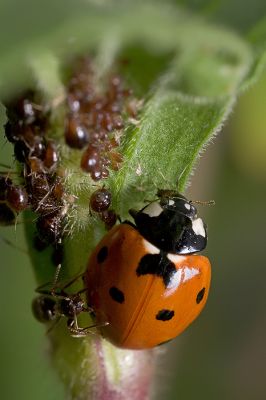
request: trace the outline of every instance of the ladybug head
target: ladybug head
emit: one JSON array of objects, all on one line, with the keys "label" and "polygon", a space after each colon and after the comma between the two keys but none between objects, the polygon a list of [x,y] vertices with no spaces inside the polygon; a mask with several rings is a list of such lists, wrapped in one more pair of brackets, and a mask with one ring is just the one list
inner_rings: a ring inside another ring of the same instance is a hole
[{"label": "ladybug head", "polygon": [[169,210],[173,211],[179,214],[182,214],[192,220],[193,219],[197,217],[197,211],[196,207],[192,204],[192,202],[187,200],[187,198],[176,191],[170,190],[163,190],[159,189],[157,193],[158,199],[159,197],[159,202],[162,208],[162,209]]},{"label": "ladybug head", "polygon": [[143,237],[162,251],[177,254],[189,254],[198,252],[204,249],[207,243],[207,238],[206,227],[201,218],[197,217],[197,208],[183,196],[177,192],[169,190],[159,190],[157,194],[159,198],[157,201],[152,202],[139,211],[131,210],[129,212],[134,219],[136,227]]}]

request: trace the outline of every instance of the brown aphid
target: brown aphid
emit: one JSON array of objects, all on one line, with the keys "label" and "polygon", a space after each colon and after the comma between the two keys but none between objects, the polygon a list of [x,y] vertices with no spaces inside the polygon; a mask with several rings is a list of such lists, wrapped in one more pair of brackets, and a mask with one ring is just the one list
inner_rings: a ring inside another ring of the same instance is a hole
[{"label": "brown aphid", "polygon": [[90,144],[85,151],[81,159],[81,168],[86,172],[92,172],[100,169],[100,157],[99,150],[96,145]]},{"label": "brown aphid", "polygon": [[10,105],[12,117],[16,120],[22,125],[32,125],[37,126],[41,128],[45,127],[47,120],[46,116],[44,112],[43,106],[39,105],[34,102],[34,91],[28,91],[22,96],[12,105]]},{"label": "brown aphid", "polygon": [[76,113],[80,112],[81,106],[81,102],[79,96],[76,96],[74,91],[74,93],[72,93],[71,92],[67,94],[67,103],[71,113],[75,114]]},{"label": "brown aphid", "polygon": [[44,140],[42,137],[30,131],[26,133],[28,134],[23,136],[23,139],[25,143],[28,148],[28,156],[34,157],[33,156],[43,159],[45,152],[46,148]]},{"label": "brown aphid", "polygon": [[61,238],[62,234],[62,227],[63,219],[62,215],[60,211],[56,211],[52,213],[47,215],[41,216],[37,219],[36,225],[39,236],[41,240],[47,243],[52,244],[56,243]]},{"label": "brown aphid", "polygon": [[101,219],[105,224],[106,229],[109,230],[114,226],[117,220],[117,215],[114,210],[106,210],[99,214]]},{"label": "brown aphid", "polygon": [[26,162],[29,157],[33,157],[42,158],[45,150],[45,145],[43,141],[42,137],[36,136],[35,135],[28,132],[26,138],[22,138],[22,139],[17,141],[14,146],[14,153],[16,160],[22,163]]},{"label": "brown aphid", "polygon": [[121,164],[123,160],[122,154],[117,151],[110,151],[109,155],[110,163],[111,161],[111,166],[110,166],[112,170],[117,171],[120,169]]},{"label": "brown aphid", "polygon": [[104,113],[99,113],[98,116],[97,121],[97,125],[101,128],[109,132],[110,132],[114,129],[114,125],[111,113],[107,112],[102,112]]},{"label": "brown aphid", "polygon": [[69,116],[66,122],[65,133],[65,139],[66,143],[69,147],[77,149],[81,149],[83,148],[88,144],[89,140],[89,133],[85,126],[80,123],[79,119],[75,118],[72,114],[72,116]]},{"label": "brown aphid", "polygon": [[132,98],[126,105],[126,111],[129,115],[130,117],[135,118],[136,118],[140,107],[140,101],[136,99]]},{"label": "brown aphid", "polygon": [[[104,172],[101,165],[97,166],[90,172],[90,174],[91,178],[95,181],[98,181],[102,179],[107,177],[108,175],[108,171],[106,169]],[[106,172],[106,170],[107,171],[107,175]]]},{"label": "brown aphid", "polygon": [[54,197],[56,201],[61,201],[64,194],[64,187],[62,181],[62,179],[57,176],[55,182],[53,186],[52,192],[52,196]]},{"label": "brown aphid", "polygon": [[44,165],[47,169],[56,168],[56,167],[58,163],[59,157],[56,144],[55,143],[53,140],[48,140],[46,146],[46,148],[43,159],[43,163]]},{"label": "brown aphid", "polygon": [[102,188],[93,192],[90,198],[90,207],[93,211],[98,212],[102,212],[106,210],[110,207],[111,201],[111,193],[108,189]]},{"label": "brown aphid", "polygon": [[42,160],[36,157],[30,157],[27,159],[27,163],[29,170],[29,174],[35,173],[33,174],[39,174],[44,173],[45,169],[44,165]]},{"label": "brown aphid", "polygon": [[15,107],[15,111],[19,119],[20,118],[26,124],[32,124],[35,120],[37,116],[37,111],[32,102],[32,101],[27,98],[21,97],[17,102]]},{"label": "brown aphid", "polygon": [[13,185],[9,186],[6,192],[6,198],[8,206],[12,209],[17,212],[20,212],[24,210],[28,207],[29,198],[26,190],[21,186],[18,186]]},{"label": "brown aphid", "polygon": [[121,115],[116,114],[116,115],[113,116],[113,128],[117,130],[120,130],[124,128],[124,123],[122,118]]},{"label": "brown aphid", "polygon": [[46,174],[39,174],[35,175],[30,176],[32,177],[27,178],[28,186],[27,184],[27,189],[28,193],[31,193],[31,198],[32,206],[33,210],[37,210],[40,209],[40,202],[43,202],[50,191],[50,185],[47,178]]}]

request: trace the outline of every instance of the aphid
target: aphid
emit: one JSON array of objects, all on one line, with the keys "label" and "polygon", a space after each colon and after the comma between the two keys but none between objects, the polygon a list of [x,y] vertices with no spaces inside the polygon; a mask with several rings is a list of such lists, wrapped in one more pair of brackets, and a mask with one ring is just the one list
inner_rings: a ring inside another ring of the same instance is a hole
[{"label": "aphid", "polygon": [[54,169],[56,168],[59,160],[59,157],[56,144],[55,143],[53,140],[48,140],[46,144],[46,148],[43,157],[43,163],[45,167],[49,170],[53,168]]},{"label": "aphid", "polygon": [[111,209],[103,211],[99,214],[101,219],[105,224],[106,229],[109,230],[114,226],[117,221],[118,217],[114,210],[109,210]]},{"label": "aphid", "polygon": [[37,220],[36,222],[36,226],[40,239],[50,244],[53,244],[57,242],[61,238],[63,229],[63,222],[64,218],[60,210],[58,210],[49,214],[40,216]]},{"label": "aphid", "polygon": [[12,185],[11,184],[6,191],[6,198],[8,206],[18,213],[24,210],[28,207],[29,203],[29,198],[26,190],[21,186]]},{"label": "aphid", "polygon": [[111,203],[111,192],[103,187],[103,188],[97,190],[93,192],[90,198],[90,208],[94,211],[99,213],[104,211],[108,209]]},{"label": "aphid", "polygon": [[73,116],[69,116],[67,120],[65,131],[65,140],[68,146],[72,148],[78,149],[82,149],[83,148],[88,144],[89,140],[89,133],[87,129],[84,125],[82,125],[78,119]]},{"label": "aphid", "polygon": [[81,167],[83,171],[91,173],[97,169],[100,163],[100,158],[99,149],[94,145],[89,145],[83,154],[81,161]]}]

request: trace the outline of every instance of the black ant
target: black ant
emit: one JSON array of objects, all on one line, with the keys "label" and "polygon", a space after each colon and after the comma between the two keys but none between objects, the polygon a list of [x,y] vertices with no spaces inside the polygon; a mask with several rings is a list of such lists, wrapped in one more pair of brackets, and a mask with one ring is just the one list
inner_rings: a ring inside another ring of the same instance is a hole
[{"label": "black ant", "polygon": [[[67,327],[72,337],[83,337],[90,333],[91,329],[99,327],[99,324],[94,324],[84,328],[80,327],[78,323],[78,317],[82,312],[87,312],[93,315],[93,311],[90,307],[89,308],[81,295],[87,290],[84,288],[77,292],[72,294],[70,294],[65,290],[85,274],[83,273],[73,278],[62,287],[61,288],[54,282],[51,289],[44,289],[52,283],[48,283],[40,286],[35,290],[39,295],[32,301],[32,310],[35,317],[38,321],[43,323],[54,322],[52,326],[48,329],[48,334],[63,316],[67,318]],[[56,274],[55,281],[58,279],[59,269]]]}]

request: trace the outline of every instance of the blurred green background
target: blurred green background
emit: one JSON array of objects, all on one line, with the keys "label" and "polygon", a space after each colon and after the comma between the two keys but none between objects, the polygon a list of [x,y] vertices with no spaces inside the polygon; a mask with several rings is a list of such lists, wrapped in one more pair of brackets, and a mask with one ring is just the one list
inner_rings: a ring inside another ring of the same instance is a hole
[{"label": "blurred green background", "polygon": [[[199,207],[208,225],[209,245],[205,254],[211,258],[213,274],[211,293],[206,308],[200,318],[183,334],[167,346],[159,350],[155,398],[173,400],[181,399],[230,400],[265,400],[266,396],[266,294],[265,232],[266,176],[266,75],[251,89],[242,96],[229,122],[215,140],[209,146],[199,161],[187,193],[190,198],[203,200],[216,199],[215,207]],[[8,245],[0,239],[1,270],[0,289],[1,306],[0,353],[0,377],[1,399],[8,400],[63,400],[63,387],[49,364],[49,347],[44,335],[45,328],[35,321],[29,312],[36,285],[27,255],[14,247]],[[191,0],[178,2],[198,10],[205,8],[206,14],[212,14],[214,20],[225,21],[244,31],[265,11],[265,1],[253,1],[252,12],[245,12],[245,3],[234,0],[228,8],[228,1],[208,2]],[[23,14],[24,7],[17,0],[0,4],[1,15],[7,28],[11,21],[5,17],[5,9],[13,7],[18,16],[22,15],[28,28],[22,32],[24,41],[35,31],[45,29],[45,24],[27,25],[32,16]],[[26,249],[22,225],[18,224],[15,228],[1,228],[1,237],[6,237],[16,246]],[[12,149],[1,136],[0,141],[0,160],[10,165]],[[55,2],[53,18],[49,20],[52,26],[57,18],[60,23],[60,12],[61,2]],[[40,10],[32,0],[24,2],[33,7],[32,13],[40,14]],[[7,37],[2,42],[1,49],[8,45]]]},{"label": "blurred green background", "polygon": [[[202,212],[208,225],[209,243],[206,253],[212,261],[213,278],[211,292],[206,308],[200,318],[182,335],[159,352],[158,361],[156,399],[191,399],[264,400],[266,391],[266,348],[265,343],[266,321],[265,209],[266,189],[266,73],[262,80],[242,97],[229,123],[214,142],[208,148],[199,162],[187,193],[194,199],[216,199],[215,207],[200,206]],[[20,251],[1,242],[1,276],[0,285],[1,307],[1,328],[0,332],[1,354],[0,376],[1,398],[10,400],[63,399],[63,388],[50,369],[48,345],[45,339],[43,327],[34,321],[29,311],[35,285],[27,256]],[[22,226],[1,229],[1,235],[9,238],[14,244],[26,248],[22,233]],[[1,154],[6,154],[6,163],[10,159],[7,154],[10,147],[1,137]]]}]

